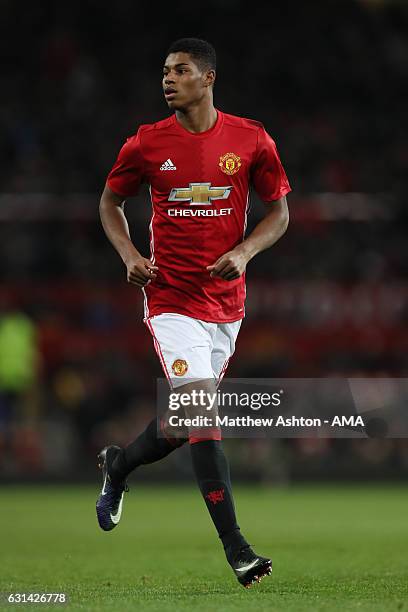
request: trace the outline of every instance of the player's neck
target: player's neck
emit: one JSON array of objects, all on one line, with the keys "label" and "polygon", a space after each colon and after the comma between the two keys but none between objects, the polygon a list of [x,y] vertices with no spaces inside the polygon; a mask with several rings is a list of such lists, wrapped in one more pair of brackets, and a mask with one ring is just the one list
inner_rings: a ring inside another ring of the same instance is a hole
[{"label": "player's neck", "polygon": [[197,133],[204,132],[212,128],[215,124],[217,120],[217,112],[212,103],[212,101],[210,104],[194,106],[184,111],[176,110],[176,119],[185,129],[193,133]]}]

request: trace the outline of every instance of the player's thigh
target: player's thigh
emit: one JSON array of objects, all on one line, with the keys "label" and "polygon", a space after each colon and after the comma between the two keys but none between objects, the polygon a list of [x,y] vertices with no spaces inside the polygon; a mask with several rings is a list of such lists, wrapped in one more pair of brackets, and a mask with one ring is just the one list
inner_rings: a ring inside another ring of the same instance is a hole
[{"label": "player's thigh", "polygon": [[146,323],[152,333],[155,347],[161,362],[164,371],[172,387],[179,387],[197,380],[214,378],[211,363],[211,354],[213,346],[211,328],[200,321],[187,316],[170,313],[165,313],[148,319]]},{"label": "player's thigh", "polygon": [[225,373],[229,360],[235,351],[235,347],[242,320],[235,321],[237,322],[218,324],[213,343],[213,347],[211,355],[211,360],[213,375],[217,382],[220,382]]}]

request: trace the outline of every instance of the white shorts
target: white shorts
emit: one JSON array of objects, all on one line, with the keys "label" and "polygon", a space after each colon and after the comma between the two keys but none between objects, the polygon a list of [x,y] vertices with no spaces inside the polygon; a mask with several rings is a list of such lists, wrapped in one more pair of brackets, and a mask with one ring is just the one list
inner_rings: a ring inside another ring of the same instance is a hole
[{"label": "white shorts", "polygon": [[214,378],[217,385],[221,382],[226,370],[230,358],[234,352],[236,339],[242,322],[242,319],[231,323],[210,323],[175,313],[164,313],[144,320],[152,334],[155,348],[166,376],[172,388],[181,386],[197,380]]}]

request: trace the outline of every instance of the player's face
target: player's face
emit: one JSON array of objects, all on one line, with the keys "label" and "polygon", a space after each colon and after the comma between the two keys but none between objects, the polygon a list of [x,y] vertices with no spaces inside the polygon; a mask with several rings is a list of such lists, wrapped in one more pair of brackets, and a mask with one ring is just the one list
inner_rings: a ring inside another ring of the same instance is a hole
[{"label": "player's face", "polygon": [[199,67],[192,59],[188,53],[177,52],[169,55],[166,60],[163,70],[163,89],[166,101],[170,109],[180,110],[198,102],[208,93],[209,86],[213,83],[215,75],[213,70],[202,71]]}]

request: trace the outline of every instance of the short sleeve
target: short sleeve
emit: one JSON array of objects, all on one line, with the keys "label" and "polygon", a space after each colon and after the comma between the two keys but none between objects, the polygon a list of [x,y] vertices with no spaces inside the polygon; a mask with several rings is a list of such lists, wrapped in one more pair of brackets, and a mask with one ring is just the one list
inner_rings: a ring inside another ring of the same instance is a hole
[{"label": "short sleeve", "polygon": [[278,200],[292,190],[291,189],[284,169],[282,165],[277,151],[276,144],[262,126],[258,132],[258,138],[257,147],[251,173],[252,181],[256,191],[262,201],[269,202]]},{"label": "short sleeve", "polygon": [[129,197],[137,194],[140,184],[144,182],[144,162],[141,149],[140,136],[139,131],[135,136],[128,138],[120,151],[116,161],[107,178],[107,185],[113,192],[121,196]]}]

